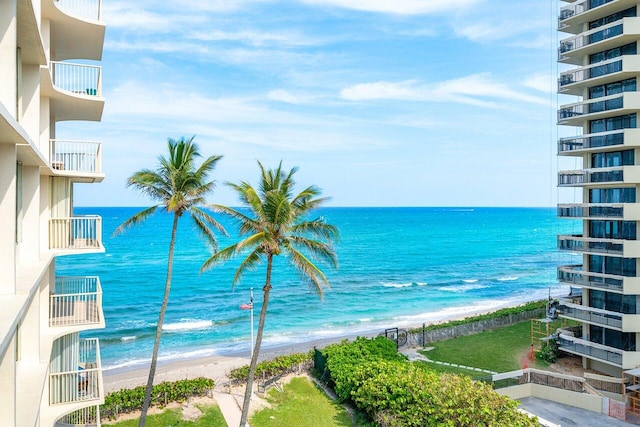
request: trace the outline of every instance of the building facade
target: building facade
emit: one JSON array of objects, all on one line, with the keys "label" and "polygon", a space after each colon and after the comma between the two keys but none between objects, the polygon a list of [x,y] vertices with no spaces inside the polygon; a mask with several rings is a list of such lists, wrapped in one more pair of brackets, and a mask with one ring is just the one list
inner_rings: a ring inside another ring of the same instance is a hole
[{"label": "building facade", "polygon": [[56,261],[58,257],[104,251],[101,236],[101,217],[74,215],[74,186],[100,182],[104,177],[101,166],[101,144],[88,138],[84,141],[67,139],[55,129],[61,121],[101,121],[104,104],[101,87],[101,68],[93,63],[101,60],[105,31],[101,16],[101,0],[0,0],[0,411],[3,427],[99,425],[98,406],[104,399],[98,340],[79,336],[81,332],[104,327],[100,280],[87,271],[72,277],[56,275]]},{"label": "building facade", "polygon": [[584,367],[619,376],[621,370],[640,366],[640,277],[638,263],[640,256],[640,242],[638,226],[640,219],[640,133],[637,116],[640,111],[640,16],[640,0],[566,0],[561,5],[558,27],[561,32],[558,53],[558,62],[569,66],[558,77],[558,94],[578,96],[580,101],[559,106],[558,125],[574,127],[576,136],[559,138],[557,155],[573,157],[578,166],[573,170],[559,170],[558,187],[575,187],[579,203],[558,204],[558,216],[580,221],[575,234],[558,236],[558,249],[582,255],[582,264],[558,267],[559,282],[573,286],[571,296],[561,301],[558,311],[561,317],[578,321],[582,326],[560,335],[559,349],[582,357]]}]

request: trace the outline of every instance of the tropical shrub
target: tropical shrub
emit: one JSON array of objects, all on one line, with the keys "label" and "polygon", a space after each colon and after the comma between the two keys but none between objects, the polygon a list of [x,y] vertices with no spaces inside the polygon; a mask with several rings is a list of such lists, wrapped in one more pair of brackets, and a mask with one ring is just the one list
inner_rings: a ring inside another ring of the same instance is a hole
[{"label": "tropical shrub", "polygon": [[544,361],[548,363],[556,363],[558,355],[557,354],[558,350],[557,349],[557,340],[553,339],[550,339],[542,342],[540,350],[537,350],[535,354],[537,359]]},{"label": "tropical shrub", "polygon": [[[171,402],[182,402],[191,397],[198,396],[204,396],[210,390],[214,388],[215,384],[214,380],[201,377],[200,378],[180,380],[173,382],[163,382],[153,386],[151,397],[151,406],[155,405],[162,406]],[[137,410],[141,410],[143,403],[146,389],[143,385],[132,389],[122,389],[118,391],[107,394],[105,398],[105,402],[100,408],[100,413],[106,417],[113,418],[120,413],[129,413]]]},{"label": "tropical shrub", "polygon": [[[295,354],[279,356],[271,360],[264,361],[257,364],[255,376],[258,378],[267,379],[291,372],[297,367],[303,364],[308,363],[312,360],[312,352],[307,353],[295,353]],[[249,374],[249,365],[246,365],[232,370],[229,375],[230,379],[235,382],[246,382]]]},{"label": "tropical shrub", "polygon": [[382,427],[449,426],[453,427],[506,425],[511,426],[532,427],[537,425],[536,421],[517,411],[517,403],[496,393],[489,385],[472,381],[469,377],[449,374],[439,374],[433,371],[422,369],[407,362],[405,357],[396,353],[395,344],[383,337],[373,339],[359,338],[355,341],[328,346],[323,352],[327,358],[326,368],[329,372],[336,393],[341,400],[351,402],[372,420]]}]

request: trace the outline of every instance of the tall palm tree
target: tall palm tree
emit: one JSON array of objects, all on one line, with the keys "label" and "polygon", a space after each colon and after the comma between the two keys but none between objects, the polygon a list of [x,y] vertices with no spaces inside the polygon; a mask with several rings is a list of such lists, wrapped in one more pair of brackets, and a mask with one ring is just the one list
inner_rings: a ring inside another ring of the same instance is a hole
[{"label": "tall palm tree", "polygon": [[159,164],[155,170],[143,169],[133,174],[128,180],[127,186],[133,187],[158,203],[137,213],[122,224],[115,230],[114,235],[121,233],[127,228],[142,222],[159,209],[173,215],[173,221],[168,256],[165,289],[157,324],[155,340],[146,390],[139,423],[140,427],[145,425],[147,413],[150,403],[164,318],[168,303],[171,283],[174,251],[179,218],[186,213],[191,216],[198,230],[212,250],[217,250],[217,240],[212,228],[226,235],[224,228],[209,214],[197,206],[205,205],[205,196],[212,191],[215,185],[214,181],[208,181],[208,176],[222,156],[212,156],[205,159],[198,167],[195,163],[200,156],[198,147],[193,141],[194,136],[186,140],[183,136],[178,140],[168,139],[169,158],[158,156]]},{"label": "tall palm tree", "polygon": [[320,190],[315,186],[309,186],[297,195],[293,194],[295,167],[287,175],[282,169],[282,163],[275,169],[266,170],[258,161],[261,173],[258,191],[245,181],[238,184],[226,184],[236,191],[243,206],[248,208],[248,213],[221,205],[212,205],[215,210],[229,216],[236,221],[241,240],[217,252],[206,261],[201,269],[201,272],[241,254],[247,254],[237,269],[232,284],[237,284],[245,272],[254,268],[266,258],[266,278],[263,288],[263,300],[254,350],[252,355],[244,398],[240,426],[244,427],[247,421],[256,367],[261,345],[270,292],[272,288],[272,269],[274,256],[284,255],[292,267],[305,279],[313,284],[322,298],[323,286],[329,287],[329,283],[323,272],[314,263],[317,259],[337,268],[338,262],[332,243],[338,238],[338,231],[336,227],[325,222],[323,218],[309,219],[310,212],[322,205],[328,198],[319,198]]}]

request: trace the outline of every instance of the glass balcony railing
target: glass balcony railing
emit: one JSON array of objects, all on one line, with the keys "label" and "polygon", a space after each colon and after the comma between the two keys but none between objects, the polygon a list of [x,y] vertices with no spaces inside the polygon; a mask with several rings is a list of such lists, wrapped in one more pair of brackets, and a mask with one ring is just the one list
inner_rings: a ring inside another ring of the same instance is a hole
[{"label": "glass balcony railing", "polygon": [[599,27],[589,32],[583,33],[560,41],[560,45],[558,49],[558,59],[561,61],[567,58],[567,54],[576,50],[623,34],[624,30],[624,20],[629,18],[625,18],[621,21],[623,22],[617,21],[604,27]]},{"label": "glass balcony railing", "polygon": [[560,138],[558,142],[558,153],[562,153],[585,149],[620,145],[624,145],[625,139],[625,130],[616,130],[607,132],[591,134]]},{"label": "glass balcony railing", "polygon": [[611,183],[624,182],[623,167],[619,167],[615,168],[605,168],[589,169],[574,171],[562,171],[558,173],[558,186],[573,186],[597,183]]},{"label": "glass balcony railing", "polygon": [[623,291],[624,277],[622,276],[583,271],[583,265],[572,265],[570,266],[562,266],[558,267],[557,274],[558,280],[562,283],[584,287],[595,288],[603,290],[621,292]]},{"label": "glass balcony railing", "polygon": [[588,307],[575,304],[561,302],[558,306],[558,311],[561,316],[602,326],[617,329],[622,329],[622,314],[614,312]]},{"label": "glass balcony railing", "polygon": [[102,292],[100,282],[98,277],[81,277],[57,276],[55,280],[55,285],[50,295],[49,314],[49,326],[55,327],[60,326],[85,325],[100,324],[102,315]]},{"label": "glass balcony railing", "polygon": [[620,239],[605,239],[584,237],[581,235],[558,235],[557,246],[559,250],[591,253],[612,254],[621,255],[624,251],[624,240]]},{"label": "glass balcony railing", "polygon": [[614,0],[584,0],[584,1],[565,6],[560,9],[558,20],[558,24],[560,31],[564,25],[563,21],[583,13],[587,11],[610,2]]},{"label": "glass balcony railing", "polygon": [[561,73],[558,82],[558,90],[561,91],[565,86],[591,79],[623,71],[623,66],[624,58],[619,57],[610,60],[587,66]]},{"label": "glass balcony railing", "polygon": [[102,68],[99,66],[88,65],[82,64],[77,64],[66,62],[51,61],[51,71],[53,83],[56,88],[79,95],[102,97],[102,91],[101,76]]},{"label": "glass balcony railing", "polygon": [[102,19],[102,0],[54,0],[57,7],[66,14],[75,17],[86,20],[91,20],[98,21]]},{"label": "glass balcony railing", "polygon": [[102,226],[101,217],[97,216],[83,216],[81,217],[55,218],[49,219],[49,249],[102,249]]},{"label": "glass balcony railing", "polygon": [[584,115],[597,113],[624,108],[624,93],[607,97],[591,99],[585,101],[572,104],[564,105],[558,110],[558,122],[562,122],[572,118]]},{"label": "glass balcony railing", "polygon": [[98,174],[102,172],[101,163],[101,143],[94,141],[78,141],[55,139],[50,139],[50,164],[54,170],[81,173]]},{"label": "glass balcony railing", "polygon": [[565,351],[575,354],[585,356],[610,363],[620,367],[622,366],[623,358],[623,351],[615,348],[609,347],[581,339],[562,334],[560,334],[558,341],[559,349]]},{"label": "glass balcony railing", "polygon": [[624,218],[624,204],[559,204],[557,208],[557,216],[561,218]]}]

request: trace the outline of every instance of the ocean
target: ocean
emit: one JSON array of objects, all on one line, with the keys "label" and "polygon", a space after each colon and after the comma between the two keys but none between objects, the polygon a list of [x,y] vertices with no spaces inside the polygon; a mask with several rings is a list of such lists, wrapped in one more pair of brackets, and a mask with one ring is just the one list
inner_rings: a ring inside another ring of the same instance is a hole
[{"label": "ocean", "polygon": [[[279,258],[274,265],[273,284],[263,343],[264,348],[389,328],[415,326],[474,312],[569,292],[555,280],[557,265],[580,263],[576,256],[556,251],[556,234],[580,233],[582,225],[575,221],[557,219],[555,208],[325,208],[316,212],[340,229],[341,238],[336,247],[340,265],[337,271],[322,266],[332,286],[322,298]],[[106,329],[85,332],[83,336],[99,338],[103,368],[107,371],[141,367],[150,359],[166,274],[166,264],[172,216],[161,213],[115,237],[111,235],[117,226],[142,208],[109,207],[105,208],[75,208],[75,215],[93,214],[102,216],[105,253],[57,257],[56,275],[99,275],[102,286]],[[175,254],[171,295],[165,320],[159,358],[161,362],[249,351],[251,335],[250,312],[238,307],[249,302],[251,289],[254,293],[255,328],[261,306],[265,264],[245,276],[240,284],[232,287],[232,279],[239,259],[201,274],[198,269],[211,254],[188,218],[183,217],[179,227]],[[220,216],[230,235],[235,236],[234,225]],[[233,242],[234,237],[218,239],[221,247]]]}]

